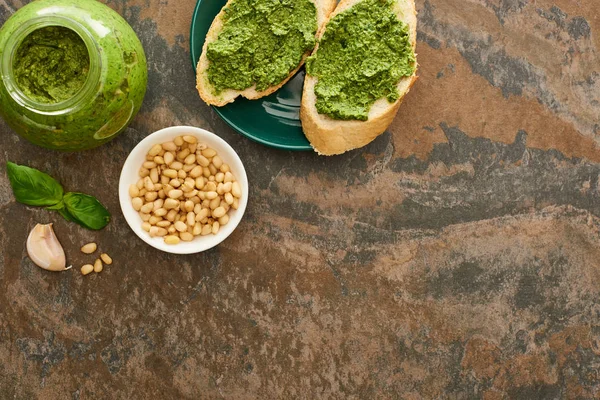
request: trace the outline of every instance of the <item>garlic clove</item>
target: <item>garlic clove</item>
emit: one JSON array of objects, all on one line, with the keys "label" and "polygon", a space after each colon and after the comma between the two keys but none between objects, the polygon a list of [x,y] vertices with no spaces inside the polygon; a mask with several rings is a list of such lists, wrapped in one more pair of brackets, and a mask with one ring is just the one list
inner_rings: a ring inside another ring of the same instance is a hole
[{"label": "garlic clove", "polygon": [[27,252],[32,261],[38,266],[46,270],[55,272],[67,270],[66,265],[66,259],[64,251],[53,230],[52,224],[44,225],[38,224],[31,232],[27,240]]}]

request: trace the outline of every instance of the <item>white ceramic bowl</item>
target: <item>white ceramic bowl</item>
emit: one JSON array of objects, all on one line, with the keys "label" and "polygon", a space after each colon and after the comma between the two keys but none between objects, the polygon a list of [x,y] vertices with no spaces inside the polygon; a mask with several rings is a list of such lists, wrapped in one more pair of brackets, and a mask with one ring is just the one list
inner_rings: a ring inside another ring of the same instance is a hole
[{"label": "white ceramic bowl", "polygon": [[[213,248],[225,240],[236,228],[242,219],[247,205],[249,189],[246,172],[240,158],[230,145],[218,136],[203,129],[184,126],[176,126],[163,129],[149,135],[136,146],[127,158],[121,173],[119,185],[119,196],[121,208],[126,220],[131,228],[143,241],[160,250],[175,254],[189,254],[198,253]],[[199,236],[190,242],[182,242],[176,245],[169,245],[165,243],[163,238],[152,238],[142,227],[143,222],[138,213],[133,208],[129,194],[129,186],[136,183],[139,179],[138,173],[149,150],[155,145],[170,141],[181,135],[192,135],[198,138],[198,143],[203,143],[216,150],[223,161],[229,165],[232,173],[241,186],[243,194],[238,209],[229,211],[230,220],[228,224],[222,227],[216,235]]]}]

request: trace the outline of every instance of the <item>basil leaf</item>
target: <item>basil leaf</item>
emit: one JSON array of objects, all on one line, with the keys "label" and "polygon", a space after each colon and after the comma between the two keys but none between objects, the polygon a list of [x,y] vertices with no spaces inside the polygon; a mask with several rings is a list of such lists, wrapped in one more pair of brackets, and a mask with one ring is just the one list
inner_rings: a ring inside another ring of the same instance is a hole
[{"label": "basil leaf", "polygon": [[63,200],[61,200],[61,202],[56,205],[49,207],[47,207],[48,210],[52,210],[56,211],[66,220],[70,222],[76,222],[73,216],[69,213]]},{"label": "basil leaf", "polygon": [[69,222],[77,222],[73,216],[68,212],[66,208],[63,208],[56,211],[63,217],[63,218]]},{"label": "basil leaf", "polygon": [[61,201],[63,196],[63,189],[58,181],[46,174],[35,169],[24,166],[20,166],[11,162],[7,162],[7,172],[16,200],[21,203],[32,206],[51,206],[55,205]]},{"label": "basil leaf", "polygon": [[80,193],[73,193],[72,192],[65,194],[63,200],[67,211],[74,221],[84,227],[93,230],[99,230],[105,227],[110,221],[111,216],[107,209],[94,197]]}]

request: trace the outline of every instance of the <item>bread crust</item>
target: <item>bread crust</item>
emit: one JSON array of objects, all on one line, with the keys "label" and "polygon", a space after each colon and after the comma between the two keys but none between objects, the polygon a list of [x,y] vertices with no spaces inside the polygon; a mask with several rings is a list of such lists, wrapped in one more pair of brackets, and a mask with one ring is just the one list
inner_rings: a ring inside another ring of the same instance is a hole
[{"label": "bread crust", "polygon": [[[369,112],[369,117],[367,121],[353,121],[336,120],[325,115],[319,114],[316,108],[316,96],[313,91],[318,79],[307,75],[304,84],[300,114],[303,130],[313,149],[321,155],[337,155],[367,145],[388,128],[394,119],[405,96],[417,79],[416,75],[418,64],[415,64],[415,70],[412,76],[403,78],[398,84],[399,99],[395,103],[390,103],[384,98],[377,100]],[[416,30],[417,20],[414,0],[398,0],[395,7],[395,11],[399,19],[409,26],[410,43],[414,52],[416,48]],[[329,16],[318,36],[320,40],[331,18],[363,0],[342,0],[334,11]],[[312,53],[315,54],[318,49],[318,44]]]},{"label": "bread crust", "polygon": [[[223,28],[223,18],[225,14],[225,8],[237,0],[229,0],[213,21],[205,40],[197,68],[197,89],[201,98],[209,105],[222,106],[232,102],[239,96],[252,100],[258,99],[269,95],[278,90],[293,77],[304,64],[306,59],[312,51],[308,51],[304,54],[300,63],[285,79],[276,86],[272,86],[263,91],[257,91],[255,85],[242,91],[230,89],[224,90],[221,94],[217,95],[209,81],[207,72],[210,62],[207,57],[207,48],[209,44],[217,40],[219,34]],[[317,37],[320,33],[329,16],[336,6],[336,0],[310,0],[315,4],[317,11]]]}]

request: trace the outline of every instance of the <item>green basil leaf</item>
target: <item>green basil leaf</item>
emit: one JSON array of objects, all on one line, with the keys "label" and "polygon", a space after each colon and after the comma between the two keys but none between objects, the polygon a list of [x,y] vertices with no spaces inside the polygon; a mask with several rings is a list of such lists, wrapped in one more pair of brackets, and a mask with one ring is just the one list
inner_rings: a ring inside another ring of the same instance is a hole
[{"label": "green basil leaf", "polygon": [[63,196],[63,189],[59,182],[45,173],[29,167],[21,166],[7,161],[7,172],[16,200],[21,203],[32,206],[51,206],[55,205],[61,201]]},{"label": "green basil leaf", "polygon": [[61,202],[53,206],[49,207],[47,207],[48,210],[52,210],[56,211],[66,220],[70,222],[76,222],[73,216],[69,213],[63,200],[61,200]]},{"label": "green basil leaf", "polygon": [[66,208],[64,208],[56,210],[63,218],[69,222],[77,222],[74,217],[70,214]]},{"label": "green basil leaf", "polygon": [[105,227],[110,221],[111,216],[107,209],[94,197],[80,193],[73,193],[72,192],[65,194],[63,200],[69,215],[73,218],[75,222],[86,228],[93,230],[99,230]]}]

